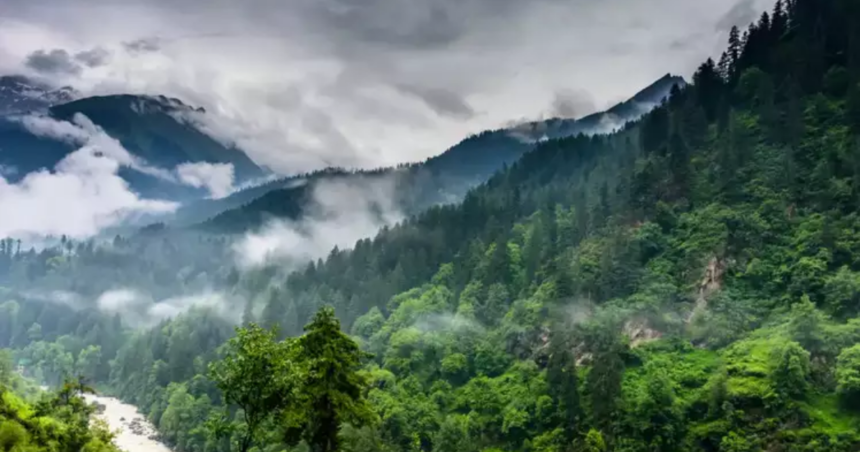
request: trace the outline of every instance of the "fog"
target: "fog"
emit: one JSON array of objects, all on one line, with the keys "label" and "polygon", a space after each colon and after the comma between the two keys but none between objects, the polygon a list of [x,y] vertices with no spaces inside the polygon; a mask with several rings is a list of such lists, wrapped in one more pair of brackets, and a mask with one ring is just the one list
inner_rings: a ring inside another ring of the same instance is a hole
[{"label": "fog", "polygon": [[270,220],[258,230],[246,234],[232,246],[238,263],[243,268],[253,268],[269,263],[276,263],[291,268],[305,265],[308,261],[324,257],[335,247],[342,249],[352,247],[357,240],[373,236],[381,227],[393,225],[404,218],[395,200],[396,175],[387,177],[368,177],[333,180],[320,180],[314,183],[306,211],[300,220],[294,221],[279,219]]}]

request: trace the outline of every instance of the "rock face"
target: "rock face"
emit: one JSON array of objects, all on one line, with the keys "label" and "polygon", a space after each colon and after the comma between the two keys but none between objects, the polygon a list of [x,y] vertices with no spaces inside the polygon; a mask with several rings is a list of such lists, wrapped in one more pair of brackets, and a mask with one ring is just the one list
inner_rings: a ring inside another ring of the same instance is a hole
[{"label": "rock face", "polygon": [[709,262],[702,281],[699,287],[697,302],[697,306],[707,304],[707,298],[722,287],[722,283],[725,267],[721,261],[714,256]]},{"label": "rock face", "polygon": [[34,112],[44,112],[52,106],[73,101],[78,97],[78,93],[69,87],[56,89],[22,76],[0,76],[0,115],[23,114]]},{"label": "rock face", "polygon": [[630,347],[634,348],[644,344],[650,342],[660,339],[663,335],[661,332],[650,327],[648,320],[644,319],[633,319],[626,321],[623,327],[623,331],[630,341]]},{"label": "rock face", "polygon": [[92,404],[95,406],[97,416],[98,415],[102,415],[105,413],[106,407],[105,405],[97,402],[96,402]]},{"label": "rock face", "polygon": [[712,257],[709,262],[705,270],[703,278],[699,285],[695,305],[685,320],[690,323],[697,313],[704,313],[708,306],[708,298],[713,294],[722,288],[723,276],[725,272],[725,263],[716,257]]}]

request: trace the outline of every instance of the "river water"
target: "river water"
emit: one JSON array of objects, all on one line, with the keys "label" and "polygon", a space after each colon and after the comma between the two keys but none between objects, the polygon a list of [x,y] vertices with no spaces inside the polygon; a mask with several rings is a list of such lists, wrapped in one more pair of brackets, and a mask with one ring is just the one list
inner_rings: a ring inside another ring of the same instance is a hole
[{"label": "river water", "polygon": [[86,394],[85,399],[89,402],[94,402],[105,406],[105,411],[97,416],[106,421],[112,431],[118,431],[114,442],[123,452],[171,452],[167,446],[148,437],[155,434],[155,429],[138,410],[135,406],[123,403],[119,399]]}]

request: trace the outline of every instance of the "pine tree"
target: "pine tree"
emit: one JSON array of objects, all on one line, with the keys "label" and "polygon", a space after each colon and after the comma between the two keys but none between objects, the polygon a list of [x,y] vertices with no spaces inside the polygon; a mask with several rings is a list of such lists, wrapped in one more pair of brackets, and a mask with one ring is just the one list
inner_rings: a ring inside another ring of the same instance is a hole
[{"label": "pine tree", "polygon": [[576,359],[572,352],[572,345],[567,334],[562,331],[555,331],[551,334],[549,346],[549,360],[547,364],[547,381],[550,393],[561,417],[562,425],[567,441],[572,442],[581,427],[579,423],[581,415],[580,399],[578,389],[578,380]]},{"label": "pine tree", "polygon": [[729,57],[729,73],[728,80],[731,82],[735,77],[739,69],[739,63],[743,48],[743,43],[741,40],[740,30],[737,26],[733,26],[729,35],[728,48],[727,52]]},{"label": "pine tree", "polygon": [[787,18],[784,6],[783,0],[777,0],[772,13],[770,33],[771,38],[770,42],[775,43],[782,39],[787,31]]},{"label": "pine tree", "polygon": [[346,424],[359,427],[373,423],[376,418],[364,395],[367,384],[366,378],[359,372],[364,354],[355,342],[341,331],[340,325],[333,308],[323,307],[305,328],[306,334],[297,340],[298,352],[297,360],[306,366],[306,377],[302,390],[302,405],[300,427],[292,423],[288,432],[288,442],[295,442],[299,437],[305,441],[312,452],[336,452],[341,450],[339,432],[341,425]]}]

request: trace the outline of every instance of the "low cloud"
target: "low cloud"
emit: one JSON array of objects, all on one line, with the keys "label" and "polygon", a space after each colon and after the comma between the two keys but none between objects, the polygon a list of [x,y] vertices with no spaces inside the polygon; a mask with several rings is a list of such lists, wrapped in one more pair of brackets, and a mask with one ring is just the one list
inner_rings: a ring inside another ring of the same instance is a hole
[{"label": "low cloud", "polygon": [[456,93],[447,89],[417,86],[403,83],[396,85],[396,90],[415,97],[422,101],[437,114],[441,116],[448,116],[456,118],[467,119],[475,115],[475,112],[466,100]]},{"label": "low cloud", "polygon": [[460,315],[448,313],[442,314],[435,314],[427,316],[416,322],[415,327],[423,332],[453,332],[458,334],[465,333],[482,333],[486,330],[483,325],[475,320]]},{"label": "low cloud", "polygon": [[566,89],[557,91],[554,96],[549,113],[549,117],[566,118],[578,118],[592,113],[597,109],[595,101],[591,95],[586,91],[582,90],[568,90]]},{"label": "low cloud", "polygon": [[203,308],[211,310],[226,321],[235,322],[241,317],[244,301],[236,299],[220,292],[211,291],[156,300],[146,293],[133,289],[121,288],[105,292],[98,297],[97,306],[101,311],[110,314],[119,314],[128,325],[134,328],[150,327],[161,321],[175,317],[193,308]]},{"label": "low cloud", "polygon": [[76,293],[62,290],[51,290],[49,291],[41,290],[22,291],[20,295],[28,299],[60,305],[76,310],[82,309],[85,305],[84,301],[80,295]]},{"label": "low cloud", "polygon": [[204,188],[208,190],[212,199],[219,199],[225,197],[233,191],[234,187],[234,168],[232,164],[228,163],[219,163],[215,164],[206,162],[200,162],[196,163],[185,163],[177,166],[176,172],[180,181],[185,184],[197,188]]},{"label": "low cloud", "polygon": [[117,174],[120,168],[124,166],[162,177],[170,177],[168,172],[150,167],[123,148],[118,141],[108,136],[83,115],[76,115],[73,122],[58,121],[44,117],[31,116],[19,119],[31,133],[67,142],[80,147],[66,156],[51,170],[44,169],[30,173],[13,185],[0,175],[0,212],[4,212],[0,225],[0,236],[31,237],[63,234],[76,238],[92,237],[105,228],[117,225],[133,215],[173,211],[178,205],[166,201],[142,199],[130,189],[126,181]]},{"label": "low cloud", "polygon": [[96,149],[99,154],[104,155],[121,165],[163,180],[175,181],[175,177],[169,171],[149,165],[146,161],[127,151],[117,139],[111,137],[84,115],[77,112],[73,117],[72,122],[59,121],[49,117],[32,115],[20,118],[20,122],[27,130],[35,135],[53,139],[78,146],[86,145]]},{"label": "low cloud", "polygon": [[336,246],[342,249],[352,247],[357,240],[375,235],[382,226],[394,224],[404,218],[395,201],[395,181],[394,177],[369,178],[358,180],[317,181],[312,189],[312,198],[307,211],[300,221],[273,220],[264,225],[260,230],[246,235],[234,244],[238,265],[245,267],[256,267],[273,261],[288,267],[297,267],[304,264],[309,260],[325,256]]},{"label": "low cloud", "polygon": [[[220,199],[234,191],[234,166],[228,163],[188,162],[177,166],[173,171],[153,166],[143,159],[138,157],[126,150],[118,140],[110,136],[102,129],[83,114],[76,113],[71,121],[60,121],[46,116],[32,115],[17,118],[21,125],[34,135],[64,142],[76,146],[87,146],[96,150],[96,155],[107,157],[120,165],[171,183],[180,184],[207,190],[211,198]],[[4,171],[0,171],[0,176],[4,175]]]}]

